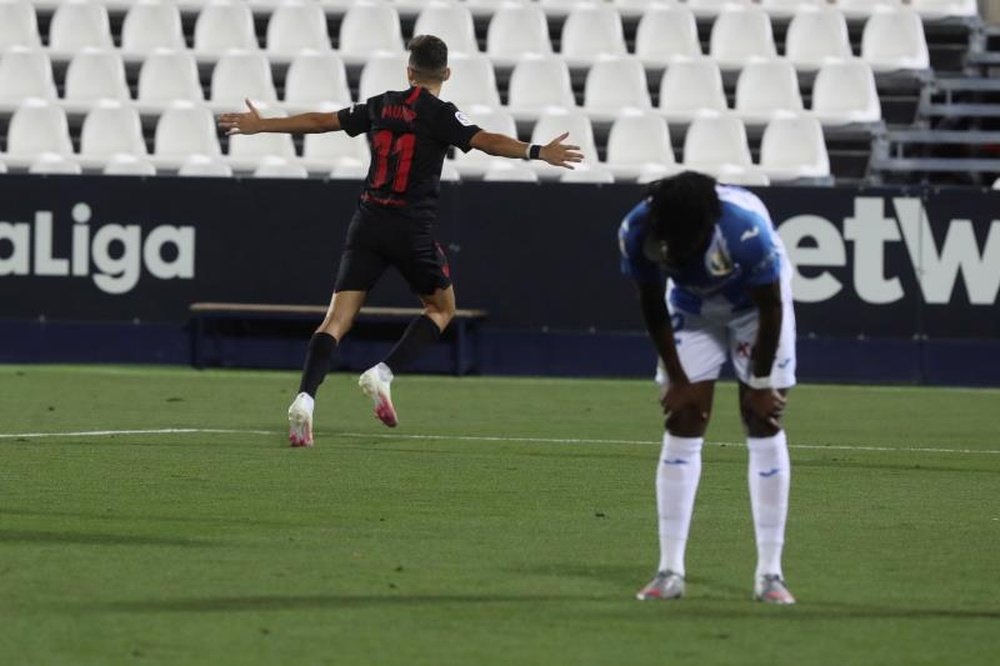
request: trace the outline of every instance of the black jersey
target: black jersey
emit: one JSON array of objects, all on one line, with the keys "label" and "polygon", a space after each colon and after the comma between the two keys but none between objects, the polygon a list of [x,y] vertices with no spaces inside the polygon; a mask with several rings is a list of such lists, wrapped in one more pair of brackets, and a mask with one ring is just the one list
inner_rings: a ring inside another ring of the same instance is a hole
[{"label": "black jersey", "polygon": [[371,152],[371,162],[361,196],[361,207],[383,211],[390,210],[405,216],[423,218],[436,216],[442,166],[449,146],[455,146],[465,152],[470,150],[469,141],[480,129],[465,117],[454,104],[442,101],[422,87],[417,86],[404,91],[389,91],[339,111],[338,116],[342,129],[350,136],[366,133]]}]

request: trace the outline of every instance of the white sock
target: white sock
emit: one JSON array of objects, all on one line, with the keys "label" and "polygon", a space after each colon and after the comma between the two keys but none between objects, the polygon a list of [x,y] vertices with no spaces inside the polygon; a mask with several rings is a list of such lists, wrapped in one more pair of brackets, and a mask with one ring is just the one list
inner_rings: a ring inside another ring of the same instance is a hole
[{"label": "white sock", "polygon": [[781,431],[774,436],[761,438],[748,437],[747,441],[749,453],[748,480],[758,556],[756,575],[773,574],[782,575],[781,559],[787,514],[791,471],[785,432]]},{"label": "white sock", "polygon": [[665,433],[656,476],[656,491],[659,522],[658,527],[661,553],[658,571],[670,570],[683,576],[685,572],[684,559],[685,551],[701,469],[701,450],[704,438],[684,438]]}]

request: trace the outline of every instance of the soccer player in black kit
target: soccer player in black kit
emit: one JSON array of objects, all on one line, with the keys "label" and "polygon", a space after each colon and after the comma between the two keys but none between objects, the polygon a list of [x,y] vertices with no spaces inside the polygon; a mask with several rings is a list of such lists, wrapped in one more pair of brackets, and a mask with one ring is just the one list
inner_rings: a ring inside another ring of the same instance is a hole
[{"label": "soccer player in black kit", "polygon": [[342,130],[353,136],[365,133],[371,149],[371,163],[357,207],[349,227],[332,298],[325,317],[309,342],[298,395],[288,409],[290,445],[311,447],[314,397],[327,373],[339,342],[349,330],[367,295],[387,267],[393,266],[400,272],[423,304],[423,313],[414,319],[385,359],[360,375],[359,386],[373,400],[375,414],[387,427],[398,423],[389,388],[395,372],[405,367],[438,338],[454,316],[456,305],[446,257],[433,237],[432,227],[437,211],[441,168],[449,145],[467,152],[474,148],[492,155],[514,158],[540,159],[550,164],[568,168],[583,159],[578,147],[563,143],[568,135],[563,134],[545,145],[530,145],[505,135],[484,131],[466,118],[453,104],[438,99],[442,85],[450,76],[445,42],[431,35],[419,35],[410,40],[407,73],[410,88],[402,91],[389,91],[334,113],[306,113],[284,118],[261,118],[248,99],[249,112],[220,115],[219,126],[230,134],[254,134],[260,132],[312,133]]}]

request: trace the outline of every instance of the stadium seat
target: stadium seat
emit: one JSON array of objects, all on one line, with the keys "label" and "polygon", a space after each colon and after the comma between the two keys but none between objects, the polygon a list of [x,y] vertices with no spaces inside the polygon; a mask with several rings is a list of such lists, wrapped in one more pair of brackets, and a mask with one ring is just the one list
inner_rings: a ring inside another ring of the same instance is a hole
[{"label": "stadium seat", "polygon": [[862,60],[854,59],[845,61],[825,63],[819,70],[814,81],[812,93],[812,113],[826,126],[876,122],[882,119],[880,100],[878,96],[874,75],[871,66]]},{"label": "stadium seat", "polygon": [[992,188],[994,190],[1000,190],[1000,178],[996,178],[998,179],[993,183]]},{"label": "stadium seat", "polygon": [[367,169],[370,162],[370,151],[365,135],[351,137],[344,132],[308,133],[303,138],[303,152],[302,163],[310,171],[325,173],[339,166],[348,165],[355,165]]},{"label": "stadium seat", "polygon": [[670,59],[677,56],[700,57],[702,53],[695,17],[689,8],[679,5],[652,5],[642,16],[638,24],[635,42],[635,54],[648,66],[667,65]]},{"label": "stadium seat", "polygon": [[792,17],[787,30],[785,42],[785,56],[799,71],[814,71],[829,59],[844,59],[853,57],[846,20],[842,13],[834,9],[810,9],[798,12]]},{"label": "stadium seat", "polygon": [[48,45],[50,56],[54,59],[66,60],[85,48],[112,49],[114,46],[111,34],[108,11],[103,4],[81,0],[64,0],[54,11],[49,28]]},{"label": "stadium seat", "polygon": [[925,20],[936,20],[960,17],[974,17],[978,15],[978,9],[976,0],[910,0],[910,7],[915,11]]},{"label": "stadium seat", "polygon": [[606,56],[599,59],[593,64],[587,73],[584,90],[584,109],[594,121],[611,121],[624,109],[648,110],[652,107],[650,99],[646,75],[642,62],[637,57],[629,55],[614,57]]},{"label": "stadium seat", "polygon": [[217,62],[212,72],[210,94],[210,106],[216,111],[234,111],[245,110],[245,99],[249,98],[254,103],[262,102],[268,104],[277,103],[277,95],[273,80],[269,62],[265,55],[259,52],[238,51],[234,50],[222,55]]},{"label": "stadium seat", "polygon": [[650,11],[667,7],[674,7],[679,6],[679,0],[611,0],[611,3],[623,18],[636,19],[640,18]]},{"label": "stadium seat", "polygon": [[183,50],[187,48],[183,32],[180,11],[174,3],[163,0],[139,0],[127,11],[121,29],[121,51],[123,56],[129,59],[140,59],[158,49]]},{"label": "stadium seat", "polygon": [[527,54],[548,55],[552,54],[552,46],[550,41],[547,21],[543,9],[533,4],[512,3],[500,5],[492,17],[487,30],[486,51],[490,58],[499,65],[512,66],[522,57]]},{"label": "stadium seat", "polygon": [[42,47],[35,8],[29,0],[1,0],[0,5],[0,52],[10,47],[17,46],[36,49]]},{"label": "stadium seat", "polygon": [[[543,145],[548,143],[561,134],[568,133],[567,143],[580,146],[584,163],[598,163],[598,152],[591,121],[583,111],[576,109],[553,109],[542,114],[533,126],[530,143]],[[543,177],[558,177],[560,167],[556,167],[538,160],[527,163]]]},{"label": "stadium seat", "polygon": [[570,11],[563,26],[561,36],[561,54],[570,67],[587,67],[601,55],[626,55],[627,51],[621,17],[613,7],[591,3],[577,3]]},{"label": "stadium seat", "polygon": [[308,177],[308,170],[302,165],[295,161],[282,157],[273,155],[269,155],[260,159],[253,171],[253,177],[258,178],[278,178],[299,179]]},{"label": "stadium seat", "polygon": [[770,18],[762,9],[755,7],[729,7],[720,12],[712,25],[709,52],[716,60],[722,69],[739,70],[750,58],[773,58],[777,55]]},{"label": "stadium seat", "polygon": [[713,18],[727,9],[740,8],[751,5],[751,0],[687,0],[687,5],[695,14],[699,18]]},{"label": "stadium seat", "polygon": [[157,174],[156,168],[152,163],[145,159],[131,154],[119,154],[111,157],[105,164],[102,170],[103,175],[154,176]]},{"label": "stadium seat", "polygon": [[232,168],[220,159],[200,154],[192,154],[178,167],[177,175],[187,177],[232,177],[233,173]]},{"label": "stadium seat", "polygon": [[763,125],[768,123],[774,115],[780,112],[802,113],[803,104],[795,69],[791,63],[783,59],[755,60],[748,62],[740,72],[737,82],[735,96],[735,109],[746,125]]},{"label": "stadium seat", "polygon": [[581,4],[588,2],[593,2],[593,0],[536,0],[545,13],[547,17],[561,18],[566,16],[574,9]]},{"label": "stadium seat", "polygon": [[32,161],[28,168],[28,173],[38,175],[42,174],[51,175],[80,175],[84,172],[81,166],[74,158],[58,153],[45,152],[36,156]]},{"label": "stadium seat", "polygon": [[834,0],[835,7],[845,15],[850,21],[866,19],[875,13],[887,10],[895,10],[902,7],[902,0]]},{"label": "stadium seat", "polygon": [[826,0],[760,0],[761,7],[773,18],[785,19],[790,18],[800,11],[814,10],[821,7],[825,7],[828,4]]},{"label": "stadium seat", "polygon": [[425,4],[418,14],[413,31],[413,35],[434,35],[442,39],[448,45],[449,57],[453,54],[478,54],[479,50],[476,38],[472,15],[469,9],[463,5],[439,0],[435,0]]},{"label": "stadium seat", "polygon": [[261,133],[253,135],[234,134],[229,137],[229,148],[226,160],[236,171],[252,171],[256,169],[262,159],[268,156],[275,156],[295,161],[296,154],[292,135],[285,133]]},{"label": "stadium seat", "polygon": [[563,169],[559,176],[559,181],[563,183],[609,184],[615,182],[615,177],[611,170],[600,164],[583,164],[575,166],[573,169]]},{"label": "stadium seat", "polygon": [[237,49],[247,51],[256,51],[259,47],[254,28],[253,15],[248,5],[237,0],[211,0],[198,14],[195,22],[193,38],[193,48],[198,57],[207,60],[216,59],[231,49]]},{"label": "stadium seat", "polygon": [[285,76],[284,107],[291,113],[298,113],[308,111],[331,111],[351,105],[351,98],[346,69],[342,59],[334,52],[316,52],[304,51],[295,56]]},{"label": "stadium seat", "polygon": [[508,109],[516,118],[534,120],[549,107],[570,108],[577,106],[572,88],[570,74],[567,64],[562,58],[554,55],[548,56],[527,56],[519,61],[511,73],[508,89]]},{"label": "stadium seat", "polygon": [[461,175],[451,162],[445,161],[442,166],[440,178],[440,182],[461,182]]},{"label": "stadium seat", "polygon": [[72,57],[66,72],[63,105],[69,113],[85,113],[97,100],[106,99],[126,101],[130,100],[130,93],[126,78],[124,63],[118,51],[85,48]]},{"label": "stadium seat", "polygon": [[[0,161],[0,174],[4,174],[8,172],[6,164],[2,161]],[[0,154],[1,157],[3,155],[1,154]]]},{"label": "stadium seat", "polygon": [[[472,123],[487,131],[505,134],[509,136],[517,136],[516,124],[513,116],[505,109],[489,109],[481,108],[465,111],[466,115]],[[466,153],[459,150],[454,151],[453,164],[463,178],[470,176],[481,177],[493,162],[504,161],[505,158],[490,155],[481,151],[473,149]]]},{"label": "stadium seat", "polygon": [[876,12],[865,22],[861,45],[861,57],[870,64],[875,71],[914,70],[924,70],[930,68],[928,47],[921,18],[915,11],[908,10]]},{"label": "stadium seat", "polygon": [[19,167],[28,167],[41,153],[52,153],[69,157],[73,156],[73,148],[66,114],[62,107],[44,100],[29,98],[22,103],[12,115],[7,132],[7,149],[4,159],[8,166]]},{"label": "stadium seat", "polygon": [[478,53],[470,54],[449,54],[450,78],[444,84],[442,90],[442,98],[452,102],[462,110],[475,105],[494,107],[500,106],[500,98],[492,62],[486,55]]},{"label": "stadium seat", "polygon": [[360,181],[366,178],[368,171],[368,167],[354,164],[346,164],[335,167],[329,174],[329,178],[336,180],[345,180]]},{"label": "stadium seat", "polygon": [[[397,10],[401,16],[411,17],[418,16],[420,12],[430,4],[442,2],[455,3],[457,0],[388,0]],[[422,34],[416,32],[413,34]]]},{"label": "stadium seat", "polygon": [[153,163],[159,167],[177,169],[192,155],[202,155],[212,158],[220,158],[222,154],[218,139],[215,118],[207,106],[186,101],[178,101],[170,105],[159,118],[155,130]]},{"label": "stadium seat", "polygon": [[749,167],[745,168],[734,165],[724,165],[709,173],[716,178],[719,183],[728,185],[749,186],[766,186],[770,185],[770,180],[768,176],[759,169],[755,167]]},{"label": "stadium seat", "polygon": [[331,39],[328,31],[326,17],[322,8],[313,1],[287,0],[275,8],[268,21],[266,33],[266,52],[271,61],[288,61],[304,50],[319,52],[331,52]]},{"label": "stadium seat", "polygon": [[722,111],[728,109],[720,68],[714,60],[707,58],[690,59],[680,58],[673,60],[663,75],[660,86],[659,110],[670,123],[688,123],[703,110]]},{"label": "stadium seat", "polygon": [[408,56],[404,53],[393,54],[385,53],[380,53],[369,58],[362,69],[360,76],[358,101],[363,102],[373,96],[378,95],[388,90],[405,90],[409,88],[406,71]]},{"label": "stadium seat", "polygon": [[52,67],[48,54],[41,50],[35,50],[23,47],[11,47],[0,55],[0,112],[5,113],[13,112],[25,98],[38,98],[54,102],[57,97],[57,91],[53,76]]},{"label": "stadium seat", "polygon": [[133,106],[106,100],[98,103],[87,114],[83,122],[80,138],[80,160],[86,167],[98,167],[116,154],[125,154],[145,157],[147,153],[139,114]]},{"label": "stadium seat", "polygon": [[[491,182],[538,182],[539,176],[534,170],[524,163],[507,160],[492,163],[483,175],[483,180]],[[557,169],[557,167],[549,167],[552,169]]]},{"label": "stadium seat", "polygon": [[760,153],[760,170],[764,172],[772,182],[790,181],[803,178],[826,178],[830,176],[830,163],[821,124],[816,118],[806,115],[776,117],[765,128],[762,139]]},{"label": "stadium seat", "polygon": [[711,174],[726,172],[735,173],[741,170],[752,170],[753,166],[745,126],[739,118],[728,114],[701,115],[692,121],[685,136],[683,154],[683,166],[687,168]]},{"label": "stadium seat", "polygon": [[390,5],[370,2],[359,2],[352,5],[346,12],[342,21],[339,34],[339,51],[347,64],[361,64],[377,53],[383,51],[394,54],[403,53],[403,42],[399,16],[395,8]]},{"label": "stadium seat", "polygon": [[668,125],[662,116],[654,112],[623,114],[615,120],[611,127],[608,139],[606,165],[618,179],[637,179],[642,172],[660,171],[664,176],[676,169],[676,159],[672,148]]},{"label": "stadium seat", "polygon": [[196,61],[193,54],[187,51],[174,51],[158,50],[145,58],[139,72],[136,107],[142,113],[160,113],[175,100],[185,100],[197,102],[204,102],[204,93],[201,85]]}]

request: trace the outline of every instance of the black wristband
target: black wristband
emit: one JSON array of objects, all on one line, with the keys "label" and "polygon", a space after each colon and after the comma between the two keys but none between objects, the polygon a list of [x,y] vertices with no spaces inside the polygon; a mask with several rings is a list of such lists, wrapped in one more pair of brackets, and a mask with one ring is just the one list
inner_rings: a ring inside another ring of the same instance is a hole
[{"label": "black wristband", "polygon": [[533,160],[535,159],[539,159],[540,153],[542,146],[537,144],[532,144],[529,148],[528,154],[528,158]]}]

